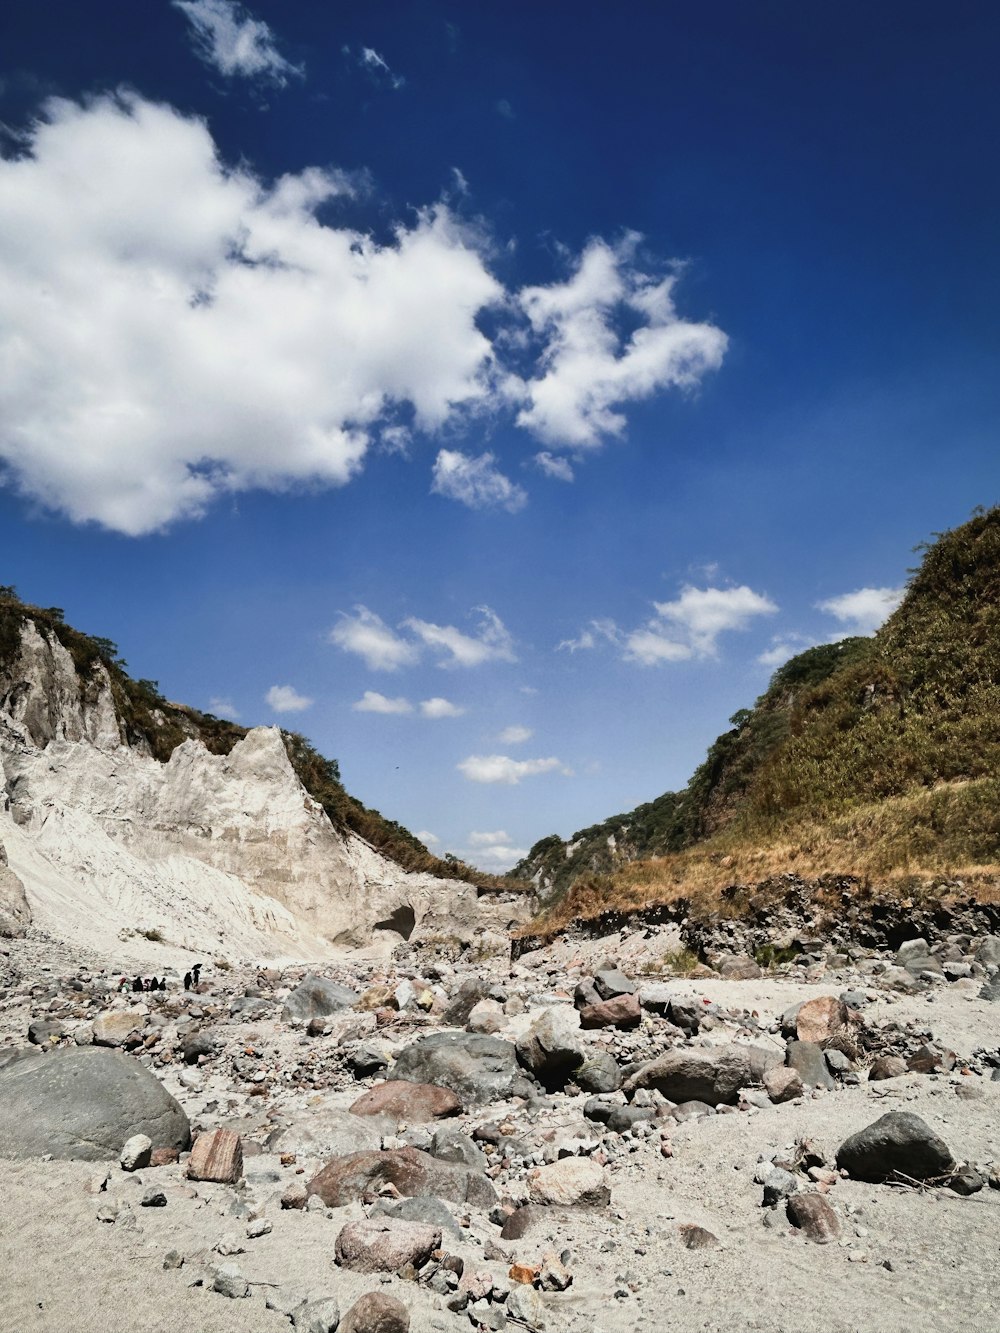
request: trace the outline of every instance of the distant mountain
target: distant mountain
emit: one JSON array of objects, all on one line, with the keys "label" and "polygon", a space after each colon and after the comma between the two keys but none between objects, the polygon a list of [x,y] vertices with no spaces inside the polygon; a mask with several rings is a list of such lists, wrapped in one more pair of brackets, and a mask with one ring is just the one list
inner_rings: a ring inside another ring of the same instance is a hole
[{"label": "distant mountain", "polygon": [[331,947],[394,943],[420,928],[456,936],[511,916],[511,893],[494,893],[493,907],[482,895],[514,887],[457,862],[438,860],[404,827],[361,805],[343,786],[336,762],[322,757],[303,736],[273,727],[246,728],[163,698],[155,681],[132,679],[112,642],[69,627],[59,609],[26,605],[9,586],[0,589],[0,845],[9,860],[0,929],[23,929],[24,909],[11,877],[23,884],[30,913],[46,930],[103,941],[125,932],[164,939],[187,948],[223,947],[258,956],[279,952],[314,957]]},{"label": "distant mountain", "polygon": [[876,635],[813,647],[781,666],[753,707],[736,713],[682,793],[670,793],[563,840],[556,835],[539,841],[511,874],[532,881],[550,905],[551,920],[606,905],[647,902],[676,892],[707,889],[784,870],[807,874],[846,873],[872,877],[1000,876],[1000,508],[991,508],[925,546],[902,603]]}]

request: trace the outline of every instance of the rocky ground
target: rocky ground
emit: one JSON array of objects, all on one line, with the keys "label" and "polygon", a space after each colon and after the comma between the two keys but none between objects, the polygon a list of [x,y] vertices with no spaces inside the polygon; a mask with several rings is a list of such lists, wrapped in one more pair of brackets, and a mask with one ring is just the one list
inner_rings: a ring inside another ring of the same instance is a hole
[{"label": "rocky ground", "polygon": [[518,959],[450,959],[407,948],[393,962],[349,961],[314,970],[208,966],[196,991],[184,991],[178,965],[164,992],[117,995],[118,976],[151,971],[150,945],[139,958],[88,956],[36,933],[0,946],[0,1330],[91,1333],[378,1332],[518,1328],[573,1331],[766,1329],[771,1333],[995,1329],[1000,1251],[1000,938],[957,934],[906,943],[895,953],[811,944],[795,961],[764,973],[750,957],[717,950],[688,976],[672,975],[678,940],[670,928],[649,928],[581,942],[563,937]]}]

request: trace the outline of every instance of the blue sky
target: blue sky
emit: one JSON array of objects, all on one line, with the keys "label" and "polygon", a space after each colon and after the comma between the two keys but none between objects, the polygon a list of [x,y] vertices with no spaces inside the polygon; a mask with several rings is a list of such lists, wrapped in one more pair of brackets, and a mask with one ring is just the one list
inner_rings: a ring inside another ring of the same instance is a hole
[{"label": "blue sky", "polygon": [[293,726],[338,760],[351,792],[483,867],[503,868],[541,835],[574,830],[682,784],[733,711],[753,701],[782,657],[810,643],[874,627],[893,605],[918,542],[997,499],[998,107],[995,91],[1000,16],[993,5],[728,3],[676,5],[384,3],[354,7],[261,0],[244,10],[226,0],[54,0],[7,8],[0,69],[0,527],[4,582],[120,645],[134,674],[157,678],[167,696],[254,722]]}]

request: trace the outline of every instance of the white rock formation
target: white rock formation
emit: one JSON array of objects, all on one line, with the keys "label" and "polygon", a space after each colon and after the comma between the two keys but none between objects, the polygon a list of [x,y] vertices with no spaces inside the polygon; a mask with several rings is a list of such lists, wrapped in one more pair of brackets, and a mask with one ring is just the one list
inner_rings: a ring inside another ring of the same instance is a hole
[{"label": "white rock formation", "polygon": [[491,903],[468,884],[405,872],[357,836],[340,834],[295,776],[278,728],[254,728],[225,756],[211,754],[200,740],[187,739],[164,764],[125,742],[107,671],[100,664],[84,683],[65,647],[29,621],[23,630],[21,660],[0,684],[0,842],[6,845],[10,866],[23,883],[36,927],[101,948],[124,932],[155,931],[174,946],[246,957],[317,957],[341,948],[390,947],[415,929],[470,936],[476,927],[505,924],[511,904]]}]

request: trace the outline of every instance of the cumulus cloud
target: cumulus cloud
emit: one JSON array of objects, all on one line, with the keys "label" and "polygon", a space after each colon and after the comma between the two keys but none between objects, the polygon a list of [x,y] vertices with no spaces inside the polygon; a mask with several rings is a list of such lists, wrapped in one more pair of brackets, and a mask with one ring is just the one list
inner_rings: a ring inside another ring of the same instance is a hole
[{"label": "cumulus cloud", "polygon": [[433,697],[420,702],[420,711],[423,716],[432,719],[453,718],[465,714],[465,708],[455,704],[443,697]]},{"label": "cumulus cloud", "polygon": [[504,830],[493,831],[469,832],[468,841],[470,846],[479,848],[499,845],[510,842],[509,835]]},{"label": "cumulus cloud", "polygon": [[350,190],[342,176],[312,169],[266,186],[245,171],[225,169],[204,123],[127,94],[80,104],[51,101],[22,156],[0,162],[0,349],[6,371],[0,383],[0,457],[20,490],[78,521],[93,520],[128,534],[147,533],[183,516],[199,516],[218,494],[256,487],[278,490],[301,484],[343,485],[357,473],[381,416],[400,403],[411,403],[417,427],[431,432],[489,396],[493,348],[475,324],[476,314],[502,294],[469,237],[444,208],[422,212],[386,246],[358,232],[319,223],[316,211]]},{"label": "cumulus cloud", "polygon": [[543,473],[551,478],[570,483],[574,481],[575,476],[572,466],[568,460],[547,451],[540,451],[534,455],[534,462]]},{"label": "cumulus cloud", "polygon": [[[632,232],[614,246],[598,238],[588,243],[573,274],[566,282],[522,289],[518,298],[535,335],[546,340],[539,375],[529,379],[525,387],[527,401],[517,420],[546,443],[583,449],[599,447],[607,437],[621,435],[626,423],[621,407],[669,387],[691,389],[722,362],[728,339],[715,325],[687,321],[678,315],[673,301],[676,273],[660,279],[645,274],[635,263],[640,238]],[[623,315],[637,328],[625,337],[617,328]]]},{"label": "cumulus cloud", "polygon": [[556,649],[572,652],[594,649],[603,642],[616,646],[624,660],[648,666],[716,655],[718,636],[724,632],[746,629],[755,617],[774,614],[779,609],[770,599],[745,586],[701,589],[685,586],[675,601],[653,603],[655,615],[631,631],[623,629],[612,619],[593,620],[578,637],[561,641]]},{"label": "cumulus cloud", "polygon": [[426,847],[432,847],[440,844],[440,838],[428,831],[424,830],[416,833],[415,835]]},{"label": "cumulus cloud", "polygon": [[469,851],[461,858],[491,869],[507,869],[528,854],[527,850],[513,846],[511,838],[505,830],[493,831],[471,832],[468,836]]},{"label": "cumulus cloud", "polygon": [[230,699],[225,697],[213,697],[209,699],[209,711],[216,716],[232,720],[236,720],[240,717],[240,713]]},{"label": "cumulus cloud", "polygon": [[268,24],[249,15],[243,6],[232,0],[173,0],[174,7],[183,12],[192,26],[194,46],[201,59],[227,77],[238,76],[263,79],[283,87],[291,76],[302,76],[304,70],[291,64],[278,51],[273,33]]},{"label": "cumulus cloud", "polygon": [[470,756],[458,764],[457,768],[468,780],[485,784],[496,784],[517,785],[523,778],[557,770],[569,775],[559,759],[553,757],[524,760],[516,760],[506,755],[490,755],[486,756]]},{"label": "cumulus cloud", "polygon": [[523,488],[514,483],[497,468],[494,455],[490,452],[474,457],[455,450],[442,449],[438,454],[433,469],[432,492],[458,501],[474,509],[501,507],[512,513],[522,509],[527,502],[527,494]]},{"label": "cumulus cloud", "polygon": [[353,615],[344,613],[329,634],[330,641],[343,650],[361,657],[370,669],[392,671],[415,663],[419,657],[419,648],[396,634],[378,615],[362,605],[357,605]]},{"label": "cumulus cloud", "polygon": [[272,710],[279,713],[296,712],[302,711],[310,707],[314,700],[299,693],[291,685],[274,685],[267,690],[266,701]]},{"label": "cumulus cloud", "polygon": [[389,698],[376,691],[366,690],[362,698],[352,705],[353,711],[366,712],[387,715],[396,715],[407,714],[413,711],[411,703],[404,697]]},{"label": "cumulus cloud", "polygon": [[654,603],[657,615],[662,621],[676,625],[685,632],[691,648],[700,655],[715,655],[717,638],[721,632],[745,629],[754,617],[776,613],[778,608],[771,600],[744,585],[737,587],[700,589],[687,585],[675,601]]},{"label": "cumulus cloud", "polygon": [[864,587],[853,592],[844,594],[817,603],[817,609],[835,617],[844,627],[844,635],[871,635],[878,629],[899,605],[905,593],[905,587]]},{"label": "cumulus cloud", "polygon": [[[0,168],[0,458],[6,483],[77,522],[93,521],[128,535],[149,534],[179,519],[199,517],[218,497],[247,490],[344,485],[358,474],[371,447],[405,448],[410,432],[431,436],[466,425],[473,415],[521,408],[519,422],[547,444],[580,449],[622,431],[622,406],[668,386],[688,387],[721,358],[726,338],[711,325],[686,323],[672,309],[672,279],[654,281],[637,271],[633,240],[614,246],[592,240],[571,279],[510,295],[488,269],[490,244],[482,229],[466,226],[443,204],[417,211],[386,243],[336,222],[335,209],[354,189],[347,175],[313,167],[264,183],[248,167],[225,164],[204,121],[125,92],[84,102],[53,99]],[[491,456],[442,449],[434,469],[434,489],[475,507],[521,508],[526,498]],[[239,14],[232,22],[256,24],[223,0],[183,0],[188,18]],[[259,58],[262,72],[278,73],[258,45],[232,46],[233,69]],[[640,326],[624,340],[614,331],[621,311]],[[494,314],[492,338],[480,326],[485,311]],[[528,329],[528,344],[508,335]],[[555,459],[549,475],[566,475]]]},{"label": "cumulus cloud", "polygon": [[532,730],[522,725],[510,725],[498,734],[497,740],[502,744],[514,745],[523,743],[530,739],[535,734]]},{"label": "cumulus cloud", "polygon": [[488,606],[476,608],[480,618],[479,633],[473,636],[464,633],[453,626],[442,626],[412,617],[402,623],[427,646],[441,653],[437,665],[444,667],[474,667],[489,661],[515,662],[512,637],[498,616]]}]

